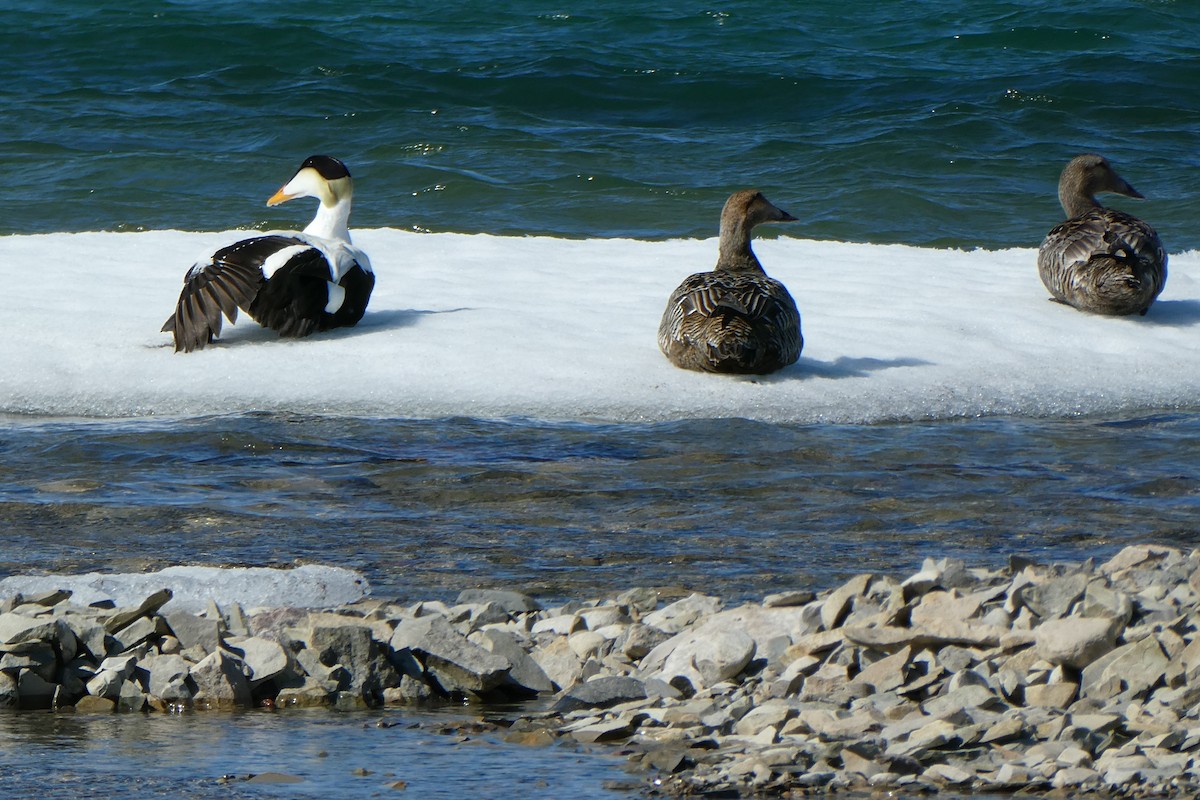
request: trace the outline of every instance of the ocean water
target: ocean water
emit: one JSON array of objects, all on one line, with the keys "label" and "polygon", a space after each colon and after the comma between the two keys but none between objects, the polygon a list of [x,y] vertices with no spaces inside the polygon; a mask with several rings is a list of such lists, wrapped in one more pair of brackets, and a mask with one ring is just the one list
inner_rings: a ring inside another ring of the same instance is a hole
[{"label": "ocean water", "polygon": [[1054,190],[1060,169],[1077,152],[1102,151],[1148,199],[1137,208],[1158,226],[1169,251],[1192,249],[1200,243],[1193,212],[1200,190],[1194,135],[1200,120],[1200,65],[1192,33],[1200,28],[1200,9],[1190,2],[1102,0],[1078,6],[1031,0],[974,3],[876,4],[847,13],[844,3],[769,4],[740,0],[648,10],[642,4],[604,0],[579,10],[548,2],[501,4],[462,0],[436,4],[318,0],[302,3],[179,2],[49,3],[4,3],[0,23],[17,34],[5,49],[0,150],[8,178],[0,204],[0,231],[25,233],[70,230],[215,230],[295,224],[289,209],[266,210],[263,203],[309,153],[324,152],[344,158],[357,178],[356,225],[519,235],[658,238],[712,235],[721,203],[731,190],[753,184],[803,221],[788,234],[822,239],[977,247],[1034,246],[1060,215]]},{"label": "ocean water", "polygon": [[[356,177],[355,227],[575,239],[712,237],[721,203],[731,190],[753,184],[802,221],[762,235],[970,250],[1034,247],[1061,215],[1054,192],[1060,167],[1077,152],[1101,151],[1148,199],[1112,201],[1154,222],[1171,254],[1200,248],[1200,176],[1194,148],[1200,128],[1200,8],[1185,2],[1007,2],[847,5],[822,1],[773,7],[744,0],[651,11],[631,2],[594,2],[581,12],[547,3],[498,4],[131,2],[0,3],[0,23],[10,33],[2,56],[0,234],[293,228],[308,211],[263,203],[309,153],[343,157]],[[1006,416],[855,425],[775,424],[728,418],[643,422],[454,416],[409,419],[346,416],[334,403],[326,414],[240,413],[164,419],[11,418],[0,424],[0,572],[140,571],[175,564],[276,566],[324,562],[361,570],[381,597],[449,599],[475,585],[526,589],[550,601],[653,584],[669,594],[702,588],[736,601],[791,587],[824,588],[864,569],[906,574],[929,555],[995,567],[1013,553],[1046,561],[1103,558],[1135,540],[1195,546],[1200,489],[1194,458],[1200,439],[1200,401],[1109,416]],[[341,740],[413,767],[403,778],[429,796],[524,796],[529,775],[546,778],[545,796],[606,796],[621,763],[602,754],[448,745],[446,738],[347,734],[367,717],[249,714],[226,719],[65,720],[47,715],[2,721],[8,795],[76,796],[83,785],[99,785],[106,796],[229,796],[213,782],[226,773],[291,770],[255,753],[303,754],[303,789],[235,783],[236,796],[375,795],[392,791],[349,775],[354,758],[307,758]],[[502,754],[487,786],[457,778],[479,768],[485,748]],[[0,266],[11,295],[29,263]],[[176,742],[169,758],[147,758],[148,742]],[[96,770],[63,774],[54,752]],[[124,783],[98,777],[131,772],[141,781]],[[189,254],[166,254],[182,273]]]}]

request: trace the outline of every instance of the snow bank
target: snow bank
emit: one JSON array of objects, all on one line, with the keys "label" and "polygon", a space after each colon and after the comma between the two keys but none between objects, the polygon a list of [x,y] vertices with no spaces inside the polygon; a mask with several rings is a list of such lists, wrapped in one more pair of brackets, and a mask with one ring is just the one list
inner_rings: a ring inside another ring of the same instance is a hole
[{"label": "snow bank", "polygon": [[862,422],[994,414],[1057,415],[1196,405],[1200,392],[1200,253],[1173,254],[1166,291],[1145,318],[1097,318],[1051,302],[1037,278],[1034,249],[971,252],[777,238],[755,243],[766,270],[789,286],[801,310],[806,344],[799,364],[770,377],[753,379],[695,374],[673,368],[658,351],[654,336],[666,297],[681,279],[714,263],[716,240],[628,241],[423,234],[382,229],[356,231],[354,240],[371,255],[379,280],[367,315],[357,328],[285,342],[246,319],[226,329],[221,345],[195,354],[175,354],[160,327],[172,310],[185,272],[196,256],[247,235],[243,232],[64,233],[0,238],[0,267],[5,279],[0,305],[5,334],[0,341],[0,413],[65,416],[185,416],[255,410],[376,416],[433,417],[453,415],[625,421],[734,416],[771,421]]}]

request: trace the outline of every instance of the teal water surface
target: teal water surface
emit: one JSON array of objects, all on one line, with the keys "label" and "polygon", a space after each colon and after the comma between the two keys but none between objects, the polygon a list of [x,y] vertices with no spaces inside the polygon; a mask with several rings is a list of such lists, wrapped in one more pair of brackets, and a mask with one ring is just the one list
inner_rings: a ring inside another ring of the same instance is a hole
[{"label": "teal water surface", "polygon": [[713,236],[720,204],[731,189],[754,184],[803,221],[785,234],[827,239],[973,247],[1034,246],[1059,216],[1054,184],[1063,164],[1079,151],[1102,151],[1149,200],[1135,207],[1157,226],[1171,252],[1200,244],[1196,135],[1200,128],[1200,7],[1186,2],[958,2],[860,4],[832,2],[769,4],[744,0],[647,10],[644,4],[604,1],[579,8],[539,2],[506,5],[466,0],[437,4],[366,2],[247,3],[207,2],[46,3],[5,4],[0,21],[13,35],[4,49],[0,149],[9,181],[0,201],[0,232],[296,226],[308,211],[262,205],[307,154],[323,151],[346,159],[357,179],[357,226],[580,237]]}]

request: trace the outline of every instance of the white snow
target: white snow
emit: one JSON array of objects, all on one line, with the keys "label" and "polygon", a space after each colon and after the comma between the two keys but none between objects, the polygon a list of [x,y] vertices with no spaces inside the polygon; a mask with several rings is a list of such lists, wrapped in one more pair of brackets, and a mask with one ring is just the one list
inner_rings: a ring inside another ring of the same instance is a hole
[{"label": "white snow", "polygon": [[135,606],[148,596],[164,588],[172,589],[173,597],[162,608],[168,611],[202,611],[211,600],[221,605],[237,603],[244,608],[267,607],[296,607],[313,608],[332,607],[360,600],[370,592],[364,577],[351,570],[332,566],[305,565],[293,569],[253,568],[221,568],[186,566],[169,567],[157,572],[141,574],[114,574],[92,573],[73,575],[13,576],[0,580],[0,597],[9,597],[18,593],[29,595],[62,589],[71,590],[71,603],[83,606],[106,600],[113,601],[117,607]]},{"label": "white snow", "polygon": [[296,341],[282,340],[245,318],[226,328],[220,345],[194,354],[175,354],[160,326],[171,313],[192,257],[246,237],[246,231],[16,235],[0,238],[0,320],[0,413],[63,416],[185,416],[253,410],[415,417],[466,416],[625,421],[734,416],[773,421],[859,422],[988,414],[1064,415],[1198,405],[1200,382],[1200,252],[1172,254],[1167,289],[1145,318],[1101,318],[1050,302],[1037,276],[1034,250],[966,251],[770,238],[754,245],[769,274],[789,285],[801,311],[806,344],[799,364],[767,378],[751,379],[684,372],[671,366],[656,348],[656,330],[666,297],[684,276],[712,266],[716,240],[573,240],[417,233],[377,228],[354,231],[355,242],[370,255],[377,275],[376,293],[360,326]]}]

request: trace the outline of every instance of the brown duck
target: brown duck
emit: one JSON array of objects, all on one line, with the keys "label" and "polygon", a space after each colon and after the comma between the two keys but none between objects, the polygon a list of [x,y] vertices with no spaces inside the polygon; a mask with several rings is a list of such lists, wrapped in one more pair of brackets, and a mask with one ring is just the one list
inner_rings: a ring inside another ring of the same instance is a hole
[{"label": "brown duck", "polygon": [[798,309],[784,284],[767,276],[750,246],[753,227],[764,222],[792,221],[796,218],[776,207],[757,190],[743,190],[729,196],[721,215],[719,258],[713,271],[692,274],[670,296],[659,327],[658,339],[661,350],[677,367],[708,372],[751,374],[767,374],[796,362],[803,346]]},{"label": "brown duck", "polygon": [[1127,213],[1101,206],[1094,196],[1105,191],[1136,198],[1144,197],[1115,172],[1107,160],[1097,154],[1085,154],[1073,158],[1062,171],[1059,183],[1059,199],[1068,219],[1051,230],[1041,245],[1038,256],[1040,278],[1055,300],[1087,312],[1106,315],[1145,314],[1164,287],[1167,276],[1167,256],[1156,232],[1149,224]]}]

